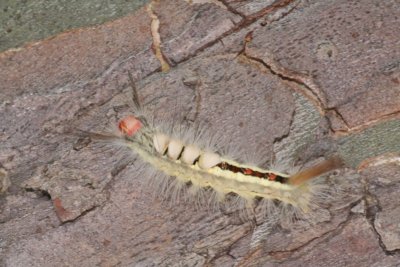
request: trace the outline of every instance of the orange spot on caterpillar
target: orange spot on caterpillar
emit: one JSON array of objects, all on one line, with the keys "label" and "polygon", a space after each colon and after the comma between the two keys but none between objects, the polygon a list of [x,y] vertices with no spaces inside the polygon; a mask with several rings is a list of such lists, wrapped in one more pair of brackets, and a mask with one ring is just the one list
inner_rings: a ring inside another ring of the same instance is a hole
[{"label": "orange spot on caterpillar", "polygon": [[142,125],[141,121],[136,118],[135,116],[131,115],[129,115],[121,120],[118,125],[118,127],[122,133],[130,137],[134,135],[137,131],[141,129]]},{"label": "orange spot on caterpillar", "polygon": [[251,169],[247,168],[243,170],[243,173],[246,175],[251,175],[253,172]]},{"label": "orange spot on caterpillar", "polygon": [[277,177],[277,175],[273,173],[269,173],[268,178],[268,180],[273,181],[275,181]]}]

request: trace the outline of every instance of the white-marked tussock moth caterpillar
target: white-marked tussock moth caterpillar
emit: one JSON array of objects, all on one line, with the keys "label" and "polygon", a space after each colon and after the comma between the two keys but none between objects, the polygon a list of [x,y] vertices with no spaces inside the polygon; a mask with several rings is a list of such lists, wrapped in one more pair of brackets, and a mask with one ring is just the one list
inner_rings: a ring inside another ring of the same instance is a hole
[{"label": "white-marked tussock moth caterpillar", "polygon": [[[135,89],[134,88],[132,114],[124,117],[118,124],[118,133],[112,135],[92,134],[93,138],[110,140],[128,149],[132,154],[136,154],[142,160],[149,164],[154,171],[151,177],[157,185],[159,195],[169,195],[173,200],[182,198],[195,200],[197,202],[205,199],[208,204],[223,203],[228,195],[237,197],[235,202],[248,212],[248,208],[256,202],[261,212],[291,220],[309,212],[318,207],[320,202],[328,196],[330,188],[318,176],[339,167],[343,164],[338,157],[333,157],[305,170],[295,173],[266,169],[241,163],[222,153],[216,149],[215,141],[202,130],[198,131],[192,127],[178,125],[170,126],[153,118],[140,103]],[[210,189],[214,193],[205,197],[204,193]]]}]

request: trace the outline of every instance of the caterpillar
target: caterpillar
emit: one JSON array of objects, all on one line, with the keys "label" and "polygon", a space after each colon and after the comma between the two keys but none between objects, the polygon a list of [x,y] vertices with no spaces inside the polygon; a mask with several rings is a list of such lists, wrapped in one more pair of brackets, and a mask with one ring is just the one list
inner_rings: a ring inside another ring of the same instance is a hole
[{"label": "caterpillar", "polygon": [[[291,219],[309,213],[318,206],[319,201],[326,197],[330,187],[320,179],[320,175],[333,170],[342,167],[343,163],[339,157],[335,156],[307,169],[291,174],[286,172],[267,169],[242,163],[217,151],[212,137],[203,131],[181,125],[169,126],[165,123],[156,121],[146,110],[140,102],[136,89],[133,87],[133,102],[132,113],[119,120],[117,133],[109,134],[91,133],[92,138],[100,140],[110,140],[127,149],[147,163],[159,174],[153,179],[158,179],[159,191],[163,194],[173,194],[175,199],[183,191],[195,199],[203,195],[204,191],[211,189],[216,202],[223,203],[227,196],[233,195],[248,208],[256,201],[260,202],[265,214],[278,213]],[[209,198],[207,202],[214,202],[214,198]],[[162,177],[168,177],[166,183]]]}]

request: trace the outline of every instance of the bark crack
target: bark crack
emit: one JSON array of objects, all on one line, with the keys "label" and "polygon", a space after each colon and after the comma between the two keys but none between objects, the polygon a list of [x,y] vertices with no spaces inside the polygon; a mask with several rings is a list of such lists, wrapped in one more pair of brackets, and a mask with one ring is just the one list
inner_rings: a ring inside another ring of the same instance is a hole
[{"label": "bark crack", "polygon": [[258,12],[247,17],[250,20],[255,20],[266,15],[275,11],[278,9],[279,9],[283,8],[296,1],[297,0],[277,0],[271,5],[263,9]]},{"label": "bark crack", "polygon": [[169,71],[170,67],[169,63],[168,63],[166,58],[163,53],[161,47],[161,37],[159,31],[160,25],[160,21],[153,8],[153,2],[151,2],[147,7],[147,11],[151,19],[151,33],[153,40],[152,48],[156,58],[160,61],[161,67],[162,72],[166,72]]},{"label": "bark crack", "polygon": [[364,198],[366,205],[366,218],[371,227],[372,230],[375,236],[377,237],[379,246],[385,254],[389,256],[394,255],[398,252],[400,251],[399,249],[392,250],[388,250],[383,240],[381,235],[378,231],[375,226],[375,222],[377,214],[378,213],[383,210],[376,195],[373,194],[369,189],[369,183],[364,179],[363,178],[364,188],[364,192],[365,196]]},{"label": "bark crack", "polygon": [[293,82],[300,86],[298,91],[313,101],[317,106],[320,112],[324,114],[326,109],[325,108],[325,98],[320,91],[318,93],[317,87],[313,80],[305,74],[298,73],[294,71],[286,69],[275,62],[272,58],[265,59],[261,59],[255,56],[253,56],[247,51],[246,47],[242,55],[250,61],[254,61],[259,63],[266,68],[269,72],[283,80]]},{"label": "bark crack", "polygon": [[[229,6],[229,4],[224,4],[227,2],[224,0],[218,0],[225,5],[230,12],[242,17],[243,18],[240,22],[236,24],[229,30],[222,34],[217,38],[205,44],[199,48],[198,47],[197,51],[192,55],[195,56],[202,52],[206,49],[214,45],[219,42],[222,42],[222,39],[232,34],[240,31],[257,21],[259,18],[278,11],[280,9],[296,1],[297,0],[279,0],[257,13],[247,17],[242,15],[237,11]],[[295,9],[293,8],[289,11],[282,15],[279,19],[280,19],[291,13],[291,11]],[[190,59],[192,57],[188,57],[176,63],[178,64]]]},{"label": "bark crack", "polygon": [[[352,127],[348,126],[349,130],[344,132],[344,133],[357,132],[362,130],[370,126],[377,124],[381,122],[391,120],[389,119],[399,118],[400,116],[400,110],[394,112],[382,115],[376,118],[359,125]],[[337,111],[337,107],[333,109],[337,112],[338,116],[340,116],[343,118],[341,114]],[[336,131],[339,132],[341,131]]]},{"label": "bark crack", "polygon": [[241,18],[245,20],[246,18],[246,16],[240,12],[229,5],[230,4],[225,1],[227,0],[216,0],[219,2],[223,5],[224,5],[226,9],[232,13],[237,15],[241,17]]},{"label": "bark crack", "polygon": [[[292,88],[312,101],[322,115],[326,116],[329,111],[336,119],[340,121],[341,124],[345,126],[346,130],[342,132],[349,132],[351,129],[347,122],[339,111],[335,108],[327,108],[327,104],[326,97],[323,91],[319,89],[319,87],[316,83],[313,78],[306,74],[300,73],[286,68],[282,66],[273,59],[273,56],[269,55],[263,58],[260,58],[251,54],[251,52],[247,47],[251,40],[245,39],[244,47],[240,54],[249,60],[250,63],[255,62],[259,63],[269,71],[269,72],[278,77],[282,80],[292,82],[298,86],[290,86]],[[328,119],[330,128],[333,133],[341,132],[340,130],[335,130],[330,119],[329,121]]]}]

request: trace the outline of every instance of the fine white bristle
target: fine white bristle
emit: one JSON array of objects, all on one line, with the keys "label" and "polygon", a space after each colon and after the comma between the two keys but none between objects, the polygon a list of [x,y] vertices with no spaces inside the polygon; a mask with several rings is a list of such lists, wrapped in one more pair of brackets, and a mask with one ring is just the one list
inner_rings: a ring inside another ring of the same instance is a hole
[{"label": "fine white bristle", "polygon": [[164,154],[168,146],[169,141],[169,137],[167,135],[159,133],[158,133],[154,135],[153,140],[154,147],[158,153],[163,154]]},{"label": "fine white bristle", "polygon": [[189,145],[185,147],[182,156],[182,161],[188,164],[193,164],[194,162],[199,156],[201,152],[199,148],[197,146],[193,145]]},{"label": "fine white bristle", "polygon": [[[229,149],[229,153],[224,153],[224,147],[220,145],[222,139],[206,133],[208,127],[180,125],[167,124],[163,121],[157,121],[153,115],[149,114],[136,103],[137,109],[134,116],[126,116],[141,127],[130,127],[131,120],[121,120],[126,123],[118,126],[122,134],[100,136],[100,139],[111,141],[120,147],[128,148],[140,157],[145,163],[134,172],[143,171],[144,184],[152,186],[151,191],[158,197],[171,200],[173,205],[181,201],[193,201],[197,207],[207,206],[225,210],[229,214],[237,210],[246,217],[251,218],[259,215],[273,222],[268,227],[277,222],[291,221],[305,215],[313,217],[314,210],[318,209],[332,192],[332,186],[327,184],[319,175],[340,166],[335,161],[329,160],[324,163],[299,172],[288,172],[288,168],[266,169],[253,164],[243,164],[241,160],[245,154],[240,148],[240,144],[232,144],[233,150]],[[131,134],[128,130],[132,128],[136,129],[139,134]],[[134,164],[140,164],[139,160]],[[129,157],[134,154],[128,153]],[[149,182],[147,177],[152,178]],[[198,158],[198,163],[194,164]]]},{"label": "fine white bristle", "polygon": [[168,145],[168,151],[167,153],[170,158],[175,160],[178,159],[178,158],[181,153],[184,146],[182,142],[180,140],[176,139],[172,139]]},{"label": "fine white bristle", "polygon": [[199,167],[203,169],[207,169],[215,166],[221,162],[221,159],[219,155],[215,153],[211,152],[206,152],[202,154],[199,159]]}]

